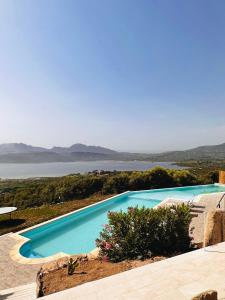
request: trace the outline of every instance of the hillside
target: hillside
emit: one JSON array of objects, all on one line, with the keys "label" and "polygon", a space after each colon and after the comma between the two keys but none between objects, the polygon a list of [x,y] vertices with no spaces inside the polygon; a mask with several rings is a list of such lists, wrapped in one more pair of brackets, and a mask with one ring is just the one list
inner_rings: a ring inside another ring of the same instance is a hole
[{"label": "hillside", "polygon": [[107,148],[98,146],[89,146],[82,144],[74,144],[69,147],[54,147],[50,149],[45,148],[41,147],[35,147],[21,143],[11,143],[7,144],[0,144],[0,163],[35,163],[58,162],[88,161],[104,160],[119,159],[126,159],[123,154]]},{"label": "hillside", "polygon": [[39,147],[35,147],[21,143],[14,143],[10,144],[0,144],[0,163],[34,163],[57,162],[91,161],[104,160],[119,160],[123,161],[132,160],[171,161],[177,162],[188,160],[208,160],[225,159],[225,143],[218,145],[202,146],[195,148],[182,151],[173,151],[155,154],[125,153],[98,146],[89,146],[82,144],[74,144],[69,147],[54,147],[50,149]]},{"label": "hillside", "polygon": [[216,159],[225,159],[225,143],[222,144],[206,146],[202,146],[195,148],[187,150],[181,151],[174,151],[157,154],[153,156],[152,157],[153,160],[174,161],[193,160],[207,159],[211,160]]},{"label": "hillside", "polygon": [[72,153],[76,152],[81,153],[90,153],[107,154],[113,154],[117,153],[116,151],[106,148],[98,146],[89,146],[82,144],[77,143],[69,147],[54,147],[51,149],[50,150],[57,153]]},{"label": "hillside", "polygon": [[40,147],[33,147],[33,146],[22,143],[8,143],[6,144],[0,144],[0,155],[4,154],[8,154],[12,153],[16,154],[21,153],[25,153],[42,152],[46,152],[50,150]]}]

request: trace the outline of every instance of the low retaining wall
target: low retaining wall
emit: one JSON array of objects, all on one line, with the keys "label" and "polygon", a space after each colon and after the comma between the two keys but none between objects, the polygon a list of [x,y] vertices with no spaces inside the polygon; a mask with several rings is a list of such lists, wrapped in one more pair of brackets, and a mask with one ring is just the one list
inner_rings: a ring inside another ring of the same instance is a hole
[{"label": "low retaining wall", "polygon": [[225,171],[219,171],[219,183],[221,184],[225,184]]},{"label": "low retaining wall", "polygon": [[217,244],[222,242],[225,241],[225,211],[219,210],[212,210],[207,213],[206,218],[204,234],[204,246],[208,246]]}]

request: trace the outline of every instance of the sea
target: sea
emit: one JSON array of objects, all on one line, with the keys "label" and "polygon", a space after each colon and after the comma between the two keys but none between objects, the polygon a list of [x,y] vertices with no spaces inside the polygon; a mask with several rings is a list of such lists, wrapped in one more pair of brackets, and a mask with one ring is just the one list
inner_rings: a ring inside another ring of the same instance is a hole
[{"label": "sea", "polygon": [[24,179],[28,178],[49,177],[55,177],[62,176],[70,174],[79,173],[83,174],[89,172],[96,170],[115,171],[113,170],[122,171],[129,171],[138,170],[142,171],[150,169],[156,166],[161,166],[165,168],[174,169],[183,169],[182,167],[178,166],[172,162],[161,162],[139,161],[81,161],[77,162],[65,162],[43,163],[28,163],[24,164],[16,163],[0,163],[0,179]]}]

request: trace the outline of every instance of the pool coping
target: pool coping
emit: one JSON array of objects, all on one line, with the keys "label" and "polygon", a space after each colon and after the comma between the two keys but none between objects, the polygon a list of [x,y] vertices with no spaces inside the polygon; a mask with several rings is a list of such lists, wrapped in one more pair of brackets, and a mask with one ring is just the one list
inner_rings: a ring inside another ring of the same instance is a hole
[{"label": "pool coping", "polygon": [[[166,189],[168,190],[175,189],[173,188],[179,189],[191,187],[195,187],[193,186],[186,186],[182,187],[176,187],[156,189],[147,190],[129,191],[124,192],[103,200],[68,213],[46,221],[22,230],[15,233],[11,233],[10,236],[16,240],[17,242],[10,252],[10,257],[15,261],[22,264],[37,264],[49,262],[64,257],[69,257],[73,255],[86,255],[92,258],[97,257],[99,252],[98,248],[94,248],[91,252],[87,253],[75,254],[70,254],[63,252],[59,252],[53,255],[42,258],[29,258],[25,257],[20,254],[20,249],[26,242],[30,241],[30,239],[20,235],[20,234],[33,229],[37,228],[41,226],[62,218],[78,212],[82,211],[87,208],[97,206],[98,204],[106,202],[119,196],[131,193],[145,192],[149,191],[153,191],[157,190],[158,191]],[[214,185],[225,186],[225,184],[213,183],[215,184],[199,185],[195,185],[198,186],[205,186]],[[197,202],[200,201],[197,197],[202,195],[217,194],[215,193],[211,193],[207,194],[200,194],[196,196],[196,198]],[[167,197],[155,206],[155,208],[159,207],[162,202],[167,201]],[[179,200],[183,203],[182,199]]]},{"label": "pool coping", "polygon": [[165,189],[169,190],[174,189],[180,189],[189,188],[198,187],[215,186],[225,186],[225,184],[217,183],[211,183],[213,184],[209,184],[195,185],[181,186],[177,186],[165,188],[158,188],[160,189],[154,188],[156,189],[140,190],[130,191],[128,192],[136,193],[140,192],[157,191],[161,191]]}]

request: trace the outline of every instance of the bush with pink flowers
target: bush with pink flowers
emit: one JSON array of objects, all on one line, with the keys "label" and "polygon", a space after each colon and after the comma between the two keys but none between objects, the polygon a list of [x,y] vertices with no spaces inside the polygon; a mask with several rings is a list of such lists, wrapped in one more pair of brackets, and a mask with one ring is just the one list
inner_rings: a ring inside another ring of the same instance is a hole
[{"label": "bush with pink flowers", "polygon": [[99,237],[96,241],[96,245],[100,248],[100,254],[105,261],[121,261],[125,259],[134,259],[138,258],[142,259],[156,255],[168,255],[177,252],[187,252],[191,247],[191,239],[189,235],[189,226],[192,218],[190,214],[190,208],[188,205],[182,204],[178,206],[166,207],[155,209],[133,207],[135,208],[130,208],[126,211],[114,212],[108,212],[108,218],[109,222],[104,227]]}]

